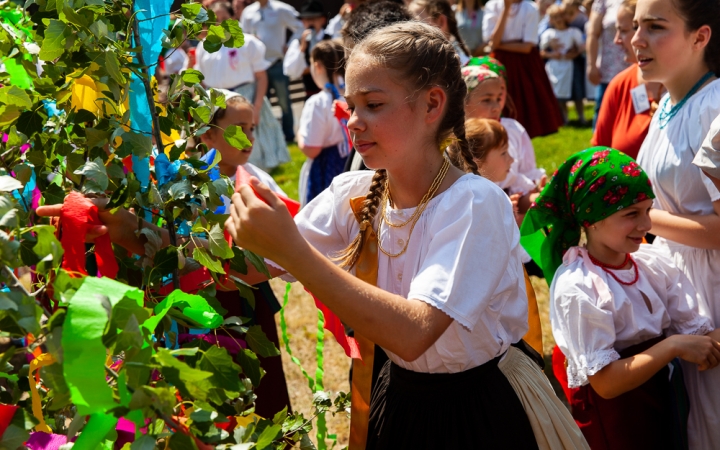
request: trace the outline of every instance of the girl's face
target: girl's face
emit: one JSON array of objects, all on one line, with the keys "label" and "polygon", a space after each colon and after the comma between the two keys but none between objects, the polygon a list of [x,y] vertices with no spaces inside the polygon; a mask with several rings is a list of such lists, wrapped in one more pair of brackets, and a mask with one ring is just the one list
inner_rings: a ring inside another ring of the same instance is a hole
[{"label": "girl's face", "polygon": [[252,108],[247,103],[238,103],[229,104],[224,115],[217,123],[217,127],[213,127],[201,136],[201,140],[210,148],[215,148],[220,154],[222,158],[219,166],[221,173],[227,176],[231,176],[235,174],[238,165],[246,164],[252,152],[252,146],[243,150],[239,150],[230,145],[223,137],[224,130],[231,125],[240,126],[250,142],[254,143],[254,137],[253,133],[254,129]]},{"label": "girl's face", "polygon": [[549,16],[549,22],[552,27],[558,30],[564,30],[568,28],[568,23],[567,23],[565,14],[561,13],[557,13]]},{"label": "girl's face", "polygon": [[353,54],[346,72],[346,86],[345,95],[351,115],[347,125],[356,151],[361,155],[367,167],[374,169],[403,170],[408,161],[421,157],[418,152],[425,149],[439,153],[439,149],[430,150],[430,143],[435,141],[437,125],[442,118],[442,111],[445,106],[445,99],[432,101],[433,89],[414,94],[403,84],[399,83],[398,73],[391,69],[378,65],[372,57],[362,54]]},{"label": "girl's face", "polygon": [[504,108],[506,99],[506,92],[505,81],[501,78],[491,78],[483,81],[474,89],[470,93],[469,97],[466,101],[465,110],[466,118],[480,118],[500,120],[502,112]]},{"label": "girl's face", "polygon": [[606,254],[610,252],[621,254],[631,253],[638,250],[643,239],[652,226],[649,214],[654,200],[648,199],[627,207],[586,229],[588,240],[588,249],[592,252],[595,248],[595,253]]},{"label": "girl's face", "polygon": [[633,22],[636,30],[631,42],[644,78],[649,81],[654,81],[666,84],[675,80],[682,79],[688,67],[696,67],[698,56],[701,60],[704,55],[704,46],[697,46],[699,33],[706,33],[710,30],[706,26],[694,31],[687,31],[685,22],[676,9],[671,0],[639,0]]},{"label": "girl's face", "polygon": [[505,147],[490,150],[482,160],[476,160],[480,174],[491,181],[499,183],[505,180],[510,170],[511,166],[514,161],[508,150],[507,144]]},{"label": "girl's face", "polygon": [[619,7],[616,22],[616,32],[614,40],[614,43],[622,48],[625,54],[624,57],[625,62],[632,64],[637,62],[634,50],[631,43],[635,30],[633,26],[633,13],[625,7]]}]

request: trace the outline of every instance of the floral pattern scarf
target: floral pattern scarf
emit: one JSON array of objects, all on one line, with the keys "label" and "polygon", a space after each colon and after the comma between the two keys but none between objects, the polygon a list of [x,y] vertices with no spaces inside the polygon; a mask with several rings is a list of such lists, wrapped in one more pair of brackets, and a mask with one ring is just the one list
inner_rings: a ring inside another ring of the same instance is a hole
[{"label": "floral pattern scarf", "polygon": [[472,57],[466,66],[474,66],[483,67],[497,74],[503,78],[507,83],[507,74],[505,66],[501,62],[494,58],[489,56],[485,56],[481,57]]},{"label": "floral pattern scarf", "polygon": [[542,269],[547,281],[551,283],[556,270],[562,263],[562,257],[569,248],[578,245],[582,227],[588,227],[631,205],[655,197],[648,176],[632,158],[621,152],[607,147],[594,147],[575,154],[568,158],[555,173],[540,195],[531,206],[521,226],[521,244],[534,260]]}]

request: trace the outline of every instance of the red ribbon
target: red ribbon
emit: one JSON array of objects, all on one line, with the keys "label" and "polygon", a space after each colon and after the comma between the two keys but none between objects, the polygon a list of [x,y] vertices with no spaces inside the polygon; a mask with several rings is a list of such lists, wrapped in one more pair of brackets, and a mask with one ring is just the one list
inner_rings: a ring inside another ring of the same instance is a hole
[{"label": "red ribbon", "polygon": [[354,359],[362,360],[359,346],[356,340],[352,337],[346,335],[344,326],[338,317],[326,306],[315,297],[311,292],[306,289],[306,290],[313,298],[318,309],[321,310],[324,316],[324,328],[332,333],[337,341],[344,350],[347,356]]},{"label": "red ribbon", "polygon": [[[87,276],[85,253],[86,255],[85,242],[87,233],[91,227],[103,225],[99,218],[98,208],[88,199],[78,192],[72,192],[66,198],[61,210],[60,224],[62,232],[61,243],[64,250],[64,255],[62,267],[70,273],[77,272]],[[108,233],[95,238],[95,254],[100,274],[110,278],[116,278],[118,271],[118,266]]]},{"label": "red ribbon", "polygon": [[0,437],[1,439],[5,431],[10,424],[15,413],[18,407],[13,405],[6,405],[0,404]]}]

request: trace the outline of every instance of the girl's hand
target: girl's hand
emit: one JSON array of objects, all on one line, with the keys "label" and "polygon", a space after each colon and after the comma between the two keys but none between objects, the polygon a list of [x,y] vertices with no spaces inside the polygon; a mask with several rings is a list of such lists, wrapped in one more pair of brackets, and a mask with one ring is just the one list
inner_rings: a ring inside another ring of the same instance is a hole
[{"label": "girl's hand", "polygon": [[[241,186],[239,191],[233,195],[230,211],[231,217],[225,222],[225,228],[230,234],[237,245],[270,259],[285,267],[287,263],[283,260],[289,256],[302,251],[302,247],[307,244],[300,234],[284,203],[264,184],[254,177],[250,178],[251,187],[247,185]],[[262,198],[256,197],[255,192]]]},{"label": "girl's hand", "polygon": [[672,339],[679,358],[698,365],[698,370],[702,371],[716,367],[720,362],[720,342],[709,336],[681,335],[674,335],[667,339]]}]

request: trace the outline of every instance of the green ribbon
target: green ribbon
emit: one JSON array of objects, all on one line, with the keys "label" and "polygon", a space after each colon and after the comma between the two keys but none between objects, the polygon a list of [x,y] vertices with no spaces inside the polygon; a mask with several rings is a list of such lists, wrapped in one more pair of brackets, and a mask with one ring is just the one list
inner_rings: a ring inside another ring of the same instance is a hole
[{"label": "green ribbon", "polygon": [[125,297],[135,300],[142,308],[144,295],[142,291],[108,278],[86,277],[80,287],[69,302],[62,335],[63,359],[63,371],[73,402],[81,415],[88,415],[102,413],[117,406],[113,399],[113,390],[106,384],[105,367],[107,350],[103,344],[101,338],[109,318],[111,308]]},{"label": "green ribbon", "polygon": [[219,327],[223,322],[223,317],[214,310],[202,296],[185,293],[178,289],[175,290],[162,301],[155,306],[154,311],[155,315],[149,318],[144,323],[142,326],[153,332],[164,316],[169,312],[172,307],[177,307],[182,313],[185,316],[198,324],[200,328],[208,328],[213,329]]},{"label": "green ribbon", "polygon": [[104,441],[109,432],[113,430],[117,425],[118,419],[110,414],[96,413],[91,415],[89,420],[82,432],[72,447],[75,450],[89,450],[104,449],[108,447]]}]

